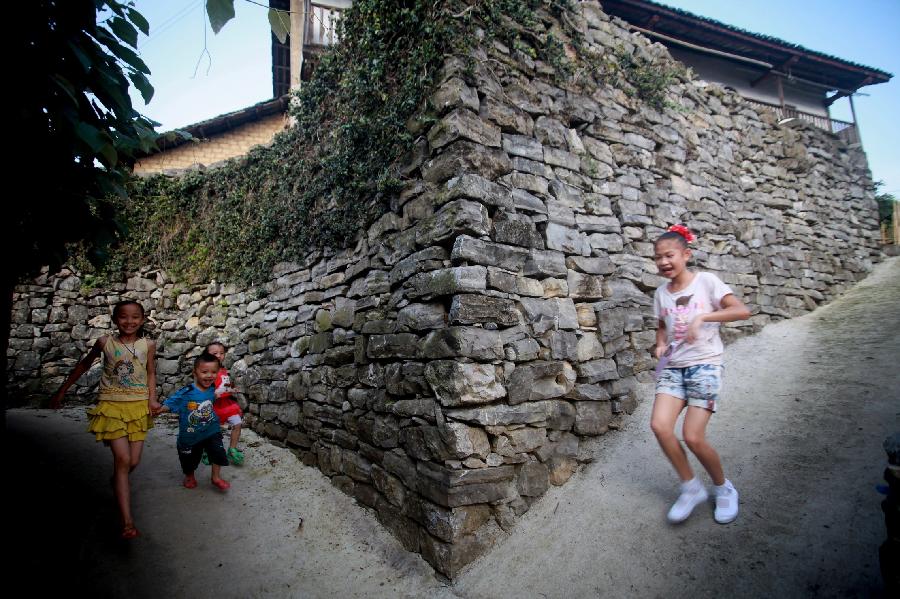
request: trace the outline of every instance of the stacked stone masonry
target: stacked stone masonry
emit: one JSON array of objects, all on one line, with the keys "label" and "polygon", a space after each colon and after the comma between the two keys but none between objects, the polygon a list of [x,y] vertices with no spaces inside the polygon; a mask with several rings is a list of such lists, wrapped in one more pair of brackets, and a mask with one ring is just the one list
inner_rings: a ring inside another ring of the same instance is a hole
[{"label": "stacked stone masonry", "polygon": [[[85,292],[77,273],[44,274],[16,292],[8,360],[12,386],[22,394],[45,394],[56,388],[96,337],[110,331],[109,306],[123,296],[142,300],[159,347],[158,372],[163,396],[189,381],[189,359],[207,342],[221,339],[231,347],[228,363],[244,396],[253,429],[287,446],[365,506],[405,545],[450,577],[482,552],[552,485],[563,485],[576,470],[587,440],[617,426],[636,407],[635,382],[649,377],[655,328],[650,298],[658,284],[651,241],[669,225],[684,221],[698,233],[695,266],[718,274],[754,310],[752,320],[723,328],[728,337],[758,329],[770,321],[806,313],[864,276],[879,257],[877,213],[864,154],[821,130],[779,123],[724,89],[682,76],[667,97],[680,108],[655,111],[624,90],[598,84],[581,89],[554,82],[550,67],[495,44],[468,61],[448,58],[432,98],[440,113],[402,165],[408,184],[387,212],[349,250],[311,254],[303,264],[280,263],[265,287],[249,289],[215,283],[187,288],[148,268],[114,289]],[[605,16],[596,4],[583,3],[577,20],[595,52],[618,46],[668,65],[667,51]],[[97,380],[96,368],[78,389],[87,395]]]}]

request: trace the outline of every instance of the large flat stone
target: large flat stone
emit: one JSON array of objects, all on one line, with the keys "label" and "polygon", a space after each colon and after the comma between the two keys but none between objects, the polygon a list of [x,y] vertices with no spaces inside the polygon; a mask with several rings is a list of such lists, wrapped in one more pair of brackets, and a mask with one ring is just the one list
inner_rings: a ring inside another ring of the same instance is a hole
[{"label": "large flat stone", "polygon": [[449,315],[450,322],[462,324],[496,323],[505,326],[511,326],[520,323],[520,314],[512,300],[490,296],[474,294],[459,294],[454,296]]},{"label": "large flat stone", "polygon": [[460,235],[454,242],[451,258],[456,261],[464,260],[470,263],[499,267],[511,271],[520,271],[525,263],[529,258],[529,252],[522,248],[473,238],[468,235]]},{"label": "large flat stone", "polygon": [[414,297],[423,297],[427,299],[433,297],[486,290],[487,284],[487,269],[483,266],[464,266],[440,269],[415,275],[410,280],[411,289],[409,294]]},{"label": "large flat stone", "polygon": [[431,332],[422,343],[422,352],[425,357],[433,359],[456,357],[464,357],[473,359],[490,361],[503,359],[504,355],[500,335],[498,331],[474,327],[451,327]]},{"label": "large flat stone", "polygon": [[487,403],[494,401],[506,395],[506,388],[498,381],[495,366],[488,364],[466,363],[449,360],[436,360],[427,365],[425,371],[425,377],[442,406],[458,406]]},{"label": "large flat stone", "polygon": [[576,376],[574,369],[566,362],[545,362],[539,361],[517,366],[510,376],[508,387],[508,400],[511,406],[524,402],[550,399],[563,396],[573,389],[575,384]]}]

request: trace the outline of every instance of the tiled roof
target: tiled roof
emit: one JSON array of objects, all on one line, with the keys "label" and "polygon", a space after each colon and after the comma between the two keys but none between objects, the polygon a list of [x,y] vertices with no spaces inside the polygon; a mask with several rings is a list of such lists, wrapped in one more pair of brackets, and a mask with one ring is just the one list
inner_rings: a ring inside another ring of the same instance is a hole
[{"label": "tiled roof", "polygon": [[820,52],[770,36],[749,31],[715,20],[649,0],[601,0],[602,9],[608,14],[619,17],[633,25],[685,41],[772,64],[776,69],[782,66],[789,67],[793,74],[836,89],[857,89],[865,85],[885,82],[893,77],[891,73]]}]

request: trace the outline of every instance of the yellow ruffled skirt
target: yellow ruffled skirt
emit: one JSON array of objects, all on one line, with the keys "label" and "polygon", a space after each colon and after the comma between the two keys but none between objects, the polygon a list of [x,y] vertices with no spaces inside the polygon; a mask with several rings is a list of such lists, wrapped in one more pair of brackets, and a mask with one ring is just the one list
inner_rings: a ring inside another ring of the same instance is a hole
[{"label": "yellow ruffled skirt", "polygon": [[96,406],[87,412],[90,417],[88,431],[94,434],[97,441],[108,441],[127,436],[129,441],[144,441],[148,431],[153,425],[150,413],[148,400],[130,401],[106,401],[100,400]]}]

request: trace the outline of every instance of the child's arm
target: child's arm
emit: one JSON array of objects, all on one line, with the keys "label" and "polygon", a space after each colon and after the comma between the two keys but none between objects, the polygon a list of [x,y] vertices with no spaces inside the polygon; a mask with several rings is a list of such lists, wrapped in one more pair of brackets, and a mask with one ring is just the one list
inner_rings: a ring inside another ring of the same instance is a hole
[{"label": "child's arm", "polygon": [[687,343],[693,343],[698,338],[701,326],[706,322],[729,322],[748,319],[751,315],[750,310],[733,294],[727,294],[720,301],[721,308],[713,312],[697,315],[691,322],[687,334]]},{"label": "child's arm", "polygon": [[159,410],[160,404],[157,399],[156,371],[155,368],[155,342],[148,340],[148,350],[146,370],[147,372],[147,382],[149,401],[149,406],[152,414]]},{"label": "child's arm", "polygon": [[166,412],[173,412],[177,410],[181,400],[184,390],[182,389],[177,391],[171,396],[161,403],[157,402],[157,408],[150,408],[154,415]]},{"label": "child's arm", "polygon": [[66,380],[56,393],[51,396],[49,407],[52,409],[57,409],[61,407],[65,395],[68,390],[91,366],[97,358],[101,355],[102,349],[105,344],[107,337],[103,336],[96,341],[94,345],[85,357],[79,362]]},{"label": "child's arm", "polygon": [[667,349],[667,334],[664,320],[660,319],[658,321],[658,326],[656,332],[656,343],[654,352],[657,359],[660,359]]}]

